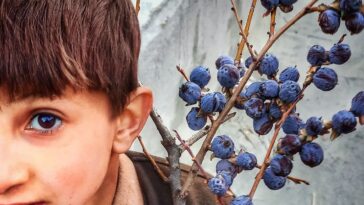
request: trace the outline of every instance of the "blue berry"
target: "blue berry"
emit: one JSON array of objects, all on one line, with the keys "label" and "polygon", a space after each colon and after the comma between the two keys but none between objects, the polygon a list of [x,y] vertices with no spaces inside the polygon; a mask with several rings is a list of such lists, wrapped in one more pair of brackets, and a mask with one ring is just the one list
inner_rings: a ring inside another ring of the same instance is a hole
[{"label": "blue berry", "polygon": [[236,176],[238,171],[237,167],[228,160],[226,159],[221,159],[216,165],[216,173],[224,172],[228,172],[234,177]]},{"label": "blue berry", "polygon": [[355,12],[355,13],[349,15],[345,18],[345,22],[346,28],[350,31],[352,35],[360,33],[364,28],[364,16],[363,14],[359,12]]},{"label": "blue berry", "polygon": [[351,104],[351,108],[350,110],[355,116],[359,117],[364,116],[364,91],[360,91],[360,92],[356,94],[352,100]]},{"label": "blue berry", "polygon": [[300,157],[303,163],[311,167],[319,166],[318,165],[322,162],[324,158],[324,154],[322,149],[320,145],[316,143],[312,142],[311,142],[303,145],[299,154],[300,154]]},{"label": "blue berry", "polygon": [[277,120],[281,118],[282,114],[282,112],[280,108],[277,103],[272,103],[269,108],[269,114],[272,119]]},{"label": "blue berry", "polygon": [[356,128],[357,122],[355,117],[353,113],[348,111],[343,110],[338,112],[332,117],[332,129],[338,134],[344,133],[345,134],[349,133],[355,130]]},{"label": "blue berry", "polygon": [[266,98],[271,99],[277,97],[279,92],[279,86],[277,82],[273,80],[267,80],[263,82],[260,87],[260,93]]},{"label": "blue berry", "polygon": [[322,31],[325,33],[330,34],[332,34],[336,33],[340,25],[340,15],[337,11],[330,9],[328,9],[320,13],[318,21]]},{"label": "blue berry", "polygon": [[300,75],[298,70],[295,65],[295,67],[288,67],[282,71],[279,77],[279,80],[282,82],[286,82],[284,81],[290,80],[296,82],[299,80]]},{"label": "blue berry", "polygon": [[265,171],[263,176],[263,180],[265,184],[268,188],[272,190],[276,190],[280,189],[284,186],[286,182],[286,178],[284,177],[275,175],[271,168],[272,167],[268,167]]},{"label": "blue berry", "polygon": [[318,70],[313,76],[313,82],[315,86],[319,89],[323,91],[329,91],[331,90],[337,85],[338,79],[336,72],[333,69],[325,67],[322,67],[318,69]]},{"label": "blue berry", "polygon": [[278,149],[282,154],[290,156],[295,154],[300,151],[302,144],[300,138],[296,135],[292,134],[288,134],[278,142]]},{"label": "blue berry", "polygon": [[186,103],[187,101],[187,105],[191,105],[194,104],[200,99],[201,95],[201,88],[196,84],[192,82],[187,82],[183,84],[182,85],[179,89],[179,97],[181,97]]},{"label": "blue berry", "polygon": [[270,11],[271,10],[276,7],[278,6],[279,2],[279,0],[261,0],[261,3],[263,7]]},{"label": "blue berry", "polygon": [[217,175],[219,175],[223,177],[225,181],[226,186],[229,187],[231,186],[235,177],[236,176],[233,176],[230,172],[224,171],[219,172]]},{"label": "blue berry", "polygon": [[220,56],[219,56],[217,60],[215,62],[216,68],[218,69],[224,65],[228,64],[233,65],[234,65],[234,59],[231,57],[226,55],[222,55]]},{"label": "blue berry", "polygon": [[221,112],[225,106],[226,102],[226,99],[224,95],[219,92],[215,92],[213,93],[209,93],[202,97],[201,100],[201,107],[202,111],[206,113]]},{"label": "blue berry", "polygon": [[251,56],[249,56],[245,61],[244,66],[245,64],[245,67],[249,69],[250,65],[253,61]]},{"label": "blue berry", "polygon": [[345,14],[347,13],[351,14],[350,13],[358,12],[359,11],[362,4],[362,0],[340,0],[340,5],[339,3],[340,9],[340,10],[344,12]]},{"label": "blue berry", "polygon": [[253,97],[244,103],[244,107],[246,111],[246,113],[249,117],[253,118],[253,119],[262,117],[263,113],[266,111],[264,103],[262,99],[257,98]]},{"label": "blue berry", "polygon": [[257,164],[257,159],[255,155],[251,153],[247,152],[243,152],[245,153],[240,153],[236,158],[236,164],[240,167],[245,170],[250,170],[254,169]]},{"label": "blue berry", "polygon": [[279,154],[277,154],[271,159],[270,166],[274,174],[278,176],[282,176],[285,177],[289,175],[290,174],[293,167],[292,161],[286,156]]},{"label": "blue berry", "polygon": [[219,68],[217,75],[217,78],[222,87],[230,88],[234,87],[236,85],[240,78],[240,74],[238,69],[234,65],[226,64]]},{"label": "blue berry", "polygon": [[296,0],[279,0],[279,3],[283,5],[288,6],[292,5],[298,1]]},{"label": "blue berry", "polygon": [[242,195],[242,196],[237,197],[232,200],[230,204],[231,205],[253,205],[252,201],[250,197],[246,195]]},{"label": "blue berry", "polygon": [[187,123],[189,128],[196,131],[202,129],[205,125],[207,121],[207,116],[204,115],[200,116],[199,115],[199,108],[193,107],[187,115],[186,117]]},{"label": "blue berry", "polygon": [[309,49],[307,57],[307,61],[313,66],[319,66],[326,62],[328,59],[328,57],[326,53],[325,48],[319,45],[314,45]]},{"label": "blue berry", "polygon": [[217,175],[217,176],[210,179],[209,178],[208,185],[209,189],[216,195],[218,196],[222,196],[225,195],[226,191],[227,191],[228,187],[226,184],[224,177],[220,175]]},{"label": "blue berry", "polygon": [[284,122],[282,126],[283,131],[287,134],[299,134],[300,127],[301,128],[303,128],[304,124],[302,120],[301,120],[297,114],[290,114]]},{"label": "blue berry", "polygon": [[323,124],[321,118],[314,117],[310,117],[306,122],[305,127],[306,133],[310,136],[316,136],[320,134],[323,129]]},{"label": "blue berry", "polygon": [[215,136],[211,144],[211,150],[217,158],[223,159],[227,159],[231,157],[234,153],[234,144],[232,140],[229,136],[225,135]]},{"label": "blue berry", "polygon": [[258,69],[261,74],[264,74],[268,76],[268,77],[272,77],[275,76],[278,71],[279,63],[278,59],[272,54],[265,54],[265,55],[261,61]]},{"label": "blue berry", "polygon": [[351,53],[350,46],[347,44],[340,43],[336,44],[330,49],[329,54],[329,61],[334,64],[338,64],[339,65],[344,63],[348,61],[351,55]]},{"label": "blue berry", "polygon": [[246,89],[245,94],[246,98],[250,98],[254,95],[259,95],[260,93],[260,87],[263,82],[253,82],[253,83],[249,85]]},{"label": "blue berry", "polygon": [[298,83],[290,80],[288,80],[282,83],[279,94],[279,98],[284,102],[289,103],[294,102],[297,98],[301,90],[301,89]]},{"label": "blue berry", "polygon": [[260,135],[265,135],[269,133],[273,126],[274,121],[269,117],[268,113],[263,113],[263,115],[259,118],[253,119],[253,127],[255,132]]},{"label": "blue berry", "polygon": [[197,66],[199,67],[194,68],[191,73],[190,76],[190,80],[198,85],[202,88],[206,86],[211,78],[211,77],[210,73],[209,68],[201,66]]}]

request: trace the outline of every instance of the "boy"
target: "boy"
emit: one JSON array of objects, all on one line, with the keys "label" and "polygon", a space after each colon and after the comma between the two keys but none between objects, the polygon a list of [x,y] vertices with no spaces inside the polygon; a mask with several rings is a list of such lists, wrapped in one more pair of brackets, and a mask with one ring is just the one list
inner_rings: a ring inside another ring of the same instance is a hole
[{"label": "boy", "polygon": [[[142,155],[127,151],[143,127],[152,107],[152,95],[150,89],[138,87],[137,72],[137,64],[140,46],[139,24],[131,1],[118,0],[0,0],[0,199],[0,205],[69,205],[154,204],[171,204],[171,194],[168,184],[163,183]],[[215,204],[213,197],[204,186],[192,189],[186,204]],[[168,166],[159,161],[165,172]]]}]

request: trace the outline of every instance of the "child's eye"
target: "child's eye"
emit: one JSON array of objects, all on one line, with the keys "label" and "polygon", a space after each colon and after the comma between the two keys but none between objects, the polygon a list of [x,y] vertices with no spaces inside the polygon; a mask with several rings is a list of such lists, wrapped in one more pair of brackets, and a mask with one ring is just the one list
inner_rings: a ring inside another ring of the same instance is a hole
[{"label": "child's eye", "polygon": [[37,131],[42,133],[46,133],[51,132],[56,129],[60,127],[62,124],[62,120],[58,117],[52,114],[48,113],[38,113],[32,118],[27,128],[28,129]]}]

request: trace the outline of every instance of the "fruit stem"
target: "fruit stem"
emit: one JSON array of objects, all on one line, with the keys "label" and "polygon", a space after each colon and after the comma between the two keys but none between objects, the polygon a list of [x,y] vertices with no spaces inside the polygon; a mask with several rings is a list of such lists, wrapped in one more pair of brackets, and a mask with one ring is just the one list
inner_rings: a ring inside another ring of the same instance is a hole
[{"label": "fruit stem", "polygon": [[186,81],[190,81],[185,72],[183,68],[178,65],[176,65],[177,71],[179,71],[185,79]]}]

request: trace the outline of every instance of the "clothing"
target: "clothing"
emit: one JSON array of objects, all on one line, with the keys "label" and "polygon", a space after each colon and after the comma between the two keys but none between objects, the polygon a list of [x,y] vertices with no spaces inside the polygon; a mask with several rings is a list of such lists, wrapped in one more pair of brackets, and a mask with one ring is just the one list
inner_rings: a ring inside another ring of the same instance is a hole
[{"label": "clothing", "polygon": [[[130,158],[134,165],[142,192],[145,205],[171,205],[173,204],[170,187],[168,183],[164,182],[155,170],[150,162],[143,153],[130,151],[125,154]],[[187,205],[213,205],[217,204],[217,199],[208,188],[207,184],[204,183],[204,178],[198,175],[195,179],[193,184],[190,189],[186,202]],[[160,168],[164,173],[167,177],[169,175],[169,171],[168,163],[166,160],[159,157],[153,157]],[[188,174],[189,166],[181,164],[181,168],[182,178],[182,184],[183,184]],[[223,199],[226,205],[230,203],[227,203],[233,198],[231,197],[224,197]],[[118,191],[115,197],[118,197]]]}]

